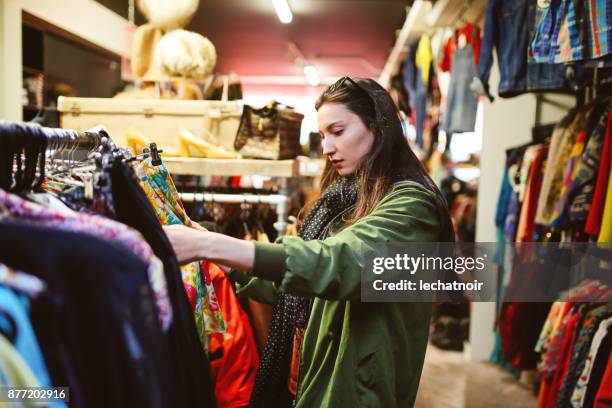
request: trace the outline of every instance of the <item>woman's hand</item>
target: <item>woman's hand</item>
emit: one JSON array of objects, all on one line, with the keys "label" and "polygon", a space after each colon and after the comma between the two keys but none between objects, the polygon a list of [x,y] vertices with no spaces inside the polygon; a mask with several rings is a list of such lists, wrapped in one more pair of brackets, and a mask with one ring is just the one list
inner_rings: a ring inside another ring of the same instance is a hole
[{"label": "woman's hand", "polygon": [[168,237],[176,254],[179,263],[184,264],[197,260],[206,259],[225,267],[234,268],[243,271],[249,271],[253,268],[254,262],[255,248],[254,243],[234,238],[221,234],[208,231],[203,228],[198,229],[182,225],[172,225],[170,226],[165,226],[164,230]]},{"label": "woman's hand", "polygon": [[208,231],[207,229],[203,227],[198,223],[193,221],[190,218],[187,225],[192,228],[197,230],[204,231]]},{"label": "woman's hand", "polygon": [[185,264],[194,261],[199,260],[203,258],[201,250],[205,236],[207,232],[204,228],[198,229],[189,227],[182,225],[172,225],[168,226],[164,226],[164,230],[170,241],[180,264]]}]

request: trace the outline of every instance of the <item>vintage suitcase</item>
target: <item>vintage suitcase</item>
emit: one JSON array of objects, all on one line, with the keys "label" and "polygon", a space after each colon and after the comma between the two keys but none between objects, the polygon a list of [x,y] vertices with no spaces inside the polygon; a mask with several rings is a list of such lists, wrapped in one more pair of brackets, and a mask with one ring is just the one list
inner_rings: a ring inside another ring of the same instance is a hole
[{"label": "vintage suitcase", "polygon": [[243,104],[241,100],[231,101],[149,100],[129,99],[60,97],[57,102],[61,117],[60,121],[61,127],[82,131],[101,124],[105,126],[118,146],[126,146],[126,131],[133,125],[146,137],[164,148],[179,150],[178,134],[181,129],[188,129],[195,135],[232,151],[242,114]]}]

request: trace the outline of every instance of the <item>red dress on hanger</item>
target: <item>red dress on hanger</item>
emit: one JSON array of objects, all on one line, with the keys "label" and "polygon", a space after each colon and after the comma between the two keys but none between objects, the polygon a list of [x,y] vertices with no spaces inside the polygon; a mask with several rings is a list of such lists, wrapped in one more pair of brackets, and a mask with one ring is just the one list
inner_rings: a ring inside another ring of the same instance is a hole
[{"label": "red dress on hanger", "polygon": [[221,268],[215,264],[207,261],[202,261],[202,269],[207,268],[211,278],[222,314],[228,331],[224,334],[215,334],[211,336],[209,350],[211,357],[211,370],[215,386],[215,393],[218,408],[235,408],[248,406],[255,380],[255,376],[259,362],[259,358],[253,330],[250,323],[248,316],[239,303],[231,283]]}]

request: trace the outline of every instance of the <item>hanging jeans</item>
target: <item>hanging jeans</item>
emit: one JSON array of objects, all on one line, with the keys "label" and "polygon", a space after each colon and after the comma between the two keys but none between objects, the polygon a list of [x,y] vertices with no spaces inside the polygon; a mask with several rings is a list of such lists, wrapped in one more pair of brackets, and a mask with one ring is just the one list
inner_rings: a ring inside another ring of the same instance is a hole
[{"label": "hanging jeans", "polygon": [[427,95],[427,89],[422,78],[422,70],[415,65],[416,52],[418,45],[418,41],[410,46],[409,54],[404,64],[404,85],[409,95],[409,104],[415,115],[416,143],[418,146],[423,147],[423,134],[426,115]]},{"label": "hanging jeans", "polygon": [[468,132],[474,131],[478,99],[470,88],[470,84],[473,78],[476,74],[472,45],[468,44],[463,48],[457,49],[453,57],[451,76],[447,104],[443,124],[443,129],[449,136],[453,133]]}]

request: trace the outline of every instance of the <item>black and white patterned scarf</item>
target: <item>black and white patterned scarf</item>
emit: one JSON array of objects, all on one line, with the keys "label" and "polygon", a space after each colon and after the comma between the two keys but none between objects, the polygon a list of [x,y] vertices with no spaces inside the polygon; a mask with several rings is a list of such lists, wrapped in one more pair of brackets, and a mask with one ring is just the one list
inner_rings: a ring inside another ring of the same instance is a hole
[{"label": "black and white patterned scarf", "polygon": [[[250,407],[292,407],[293,397],[288,390],[288,380],[292,354],[294,333],[296,328],[305,328],[308,321],[312,303],[312,299],[299,297],[284,293],[279,293],[277,300],[273,306],[271,323],[266,344],[260,356],[260,360],[250,403]],[[327,230],[333,219],[356,203],[358,194],[358,183],[356,177],[343,177],[324,192],[306,217],[298,235],[304,240],[323,239],[327,236]]]}]

